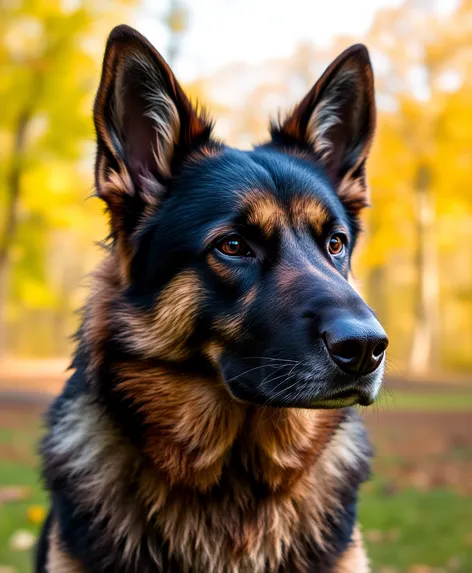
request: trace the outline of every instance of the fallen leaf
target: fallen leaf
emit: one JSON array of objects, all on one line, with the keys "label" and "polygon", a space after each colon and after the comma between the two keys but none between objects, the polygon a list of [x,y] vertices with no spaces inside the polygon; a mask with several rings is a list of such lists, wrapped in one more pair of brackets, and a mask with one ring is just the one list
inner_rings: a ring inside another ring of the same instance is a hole
[{"label": "fallen leaf", "polygon": [[392,542],[397,541],[400,537],[400,531],[397,529],[391,529],[387,531],[386,531],[384,536],[387,541],[391,541]]},{"label": "fallen leaf", "polygon": [[433,568],[429,566],[425,565],[417,564],[419,565],[413,565],[407,569],[408,573],[431,573],[433,572]]},{"label": "fallen leaf", "polygon": [[369,530],[364,533],[365,537],[369,542],[376,543],[380,543],[383,539],[383,535],[381,531],[379,530]]},{"label": "fallen leaf", "polygon": [[5,503],[27,499],[30,496],[31,492],[30,488],[26,487],[16,486],[4,486],[0,488],[0,504]]},{"label": "fallen leaf", "polygon": [[461,560],[459,557],[455,556],[454,555],[447,563],[447,567],[452,571],[458,570],[460,568],[461,564]]}]

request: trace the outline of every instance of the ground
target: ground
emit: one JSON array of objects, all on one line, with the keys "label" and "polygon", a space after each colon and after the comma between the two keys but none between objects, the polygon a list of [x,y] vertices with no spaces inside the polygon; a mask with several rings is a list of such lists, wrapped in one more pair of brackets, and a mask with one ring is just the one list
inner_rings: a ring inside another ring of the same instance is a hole
[{"label": "ground", "polygon": [[385,573],[442,573],[451,572],[472,573],[472,412],[393,410],[366,414],[367,424],[377,451],[374,467],[374,479],[365,485],[361,497],[360,518],[375,571]]},{"label": "ground", "polygon": [[[373,479],[364,486],[361,494],[360,519],[375,573],[472,573],[472,387],[468,385],[454,387],[417,383],[409,385],[394,381],[379,404],[363,411],[376,451]],[[40,488],[35,450],[40,430],[41,412],[45,405],[23,393],[21,401],[4,393],[0,405],[0,573],[31,573],[31,549],[26,549],[38,531],[46,505],[46,497]]]}]

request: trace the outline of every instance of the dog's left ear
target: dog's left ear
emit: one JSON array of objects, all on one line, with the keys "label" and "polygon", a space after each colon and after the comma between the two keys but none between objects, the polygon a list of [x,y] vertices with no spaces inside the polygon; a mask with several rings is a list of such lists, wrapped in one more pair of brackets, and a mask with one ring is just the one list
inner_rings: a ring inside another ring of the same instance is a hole
[{"label": "dog's left ear", "polygon": [[125,169],[138,190],[142,187],[142,179],[151,176],[163,184],[171,178],[177,162],[188,151],[209,140],[212,124],[193,107],[168,65],[147,39],[130,27],[122,25],[114,28],[109,37],[104,57],[102,75],[94,106],[94,121],[97,135],[98,151],[98,160],[103,158],[104,162],[97,161],[97,169],[102,172],[97,182],[99,196],[101,191],[100,184],[107,176],[107,170]]},{"label": "dog's left ear", "polygon": [[309,150],[324,167],[346,207],[354,214],[368,204],[367,189],[365,178],[365,164],[374,133],[376,116],[373,73],[367,48],[362,45],[354,45],[346,50],[331,64],[311,90],[286,119],[280,124],[271,126],[272,143],[286,148],[295,148]]},{"label": "dog's left ear", "polygon": [[94,120],[97,138],[97,150],[95,176],[97,195],[106,203],[110,215],[111,233],[119,255],[123,273],[127,275],[132,248],[131,243],[134,230],[146,214],[154,212],[166,189],[167,185],[187,156],[201,147],[210,143],[212,124],[206,117],[193,107],[166,62],[150,43],[134,29],[123,25],[115,28],[109,36],[104,57],[102,75],[94,106]]}]

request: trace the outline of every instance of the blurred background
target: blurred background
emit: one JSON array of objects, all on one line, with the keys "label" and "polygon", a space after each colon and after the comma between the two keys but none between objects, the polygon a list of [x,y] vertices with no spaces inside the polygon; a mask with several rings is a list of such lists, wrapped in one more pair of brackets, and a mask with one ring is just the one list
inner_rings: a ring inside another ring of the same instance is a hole
[{"label": "blurred background", "polygon": [[390,339],[388,388],[377,405],[364,413],[376,448],[375,477],[363,490],[360,515],[375,573],[472,573],[472,0],[348,0],[275,2],[260,0],[0,0],[0,573],[30,573],[30,553],[48,502],[41,489],[35,447],[41,432],[41,412],[63,383],[78,319],[76,312],[87,294],[87,275],[102,255],[96,244],[107,233],[101,205],[91,196],[94,147],[91,110],[107,34],[117,23],[128,22],[146,35],[166,58],[191,96],[208,105],[217,120],[216,133],[230,143],[245,148],[266,138],[268,117],[289,108],[309,89],[327,64],[345,47],[360,40],[369,46],[375,70],[379,116],[377,136],[368,168],[373,208],[366,213],[365,233],[353,268],[364,294],[386,328]]}]

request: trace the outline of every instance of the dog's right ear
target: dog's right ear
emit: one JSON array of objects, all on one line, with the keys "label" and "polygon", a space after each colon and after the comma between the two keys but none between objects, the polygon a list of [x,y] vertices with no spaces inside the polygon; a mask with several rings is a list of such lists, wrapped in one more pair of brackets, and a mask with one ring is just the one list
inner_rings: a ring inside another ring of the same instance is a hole
[{"label": "dog's right ear", "polygon": [[365,167],[375,131],[376,115],[373,72],[368,51],[365,46],[358,44],[347,49],[331,64],[304,98],[282,122],[271,126],[272,143],[287,150],[293,149],[307,151],[324,169],[331,180],[339,197],[354,218],[358,219],[360,212],[368,203],[368,192],[365,171]]},{"label": "dog's right ear", "polygon": [[115,28],[109,36],[104,57],[102,75],[94,106],[94,120],[98,145],[95,175],[97,193],[107,204],[111,217],[112,236],[125,248],[126,236],[130,234],[145,209],[156,205],[165,185],[186,155],[209,141],[212,127],[211,123],[194,108],[178,83],[169,67],[161,56],[145,38],[132,28],[123,25]]}]

